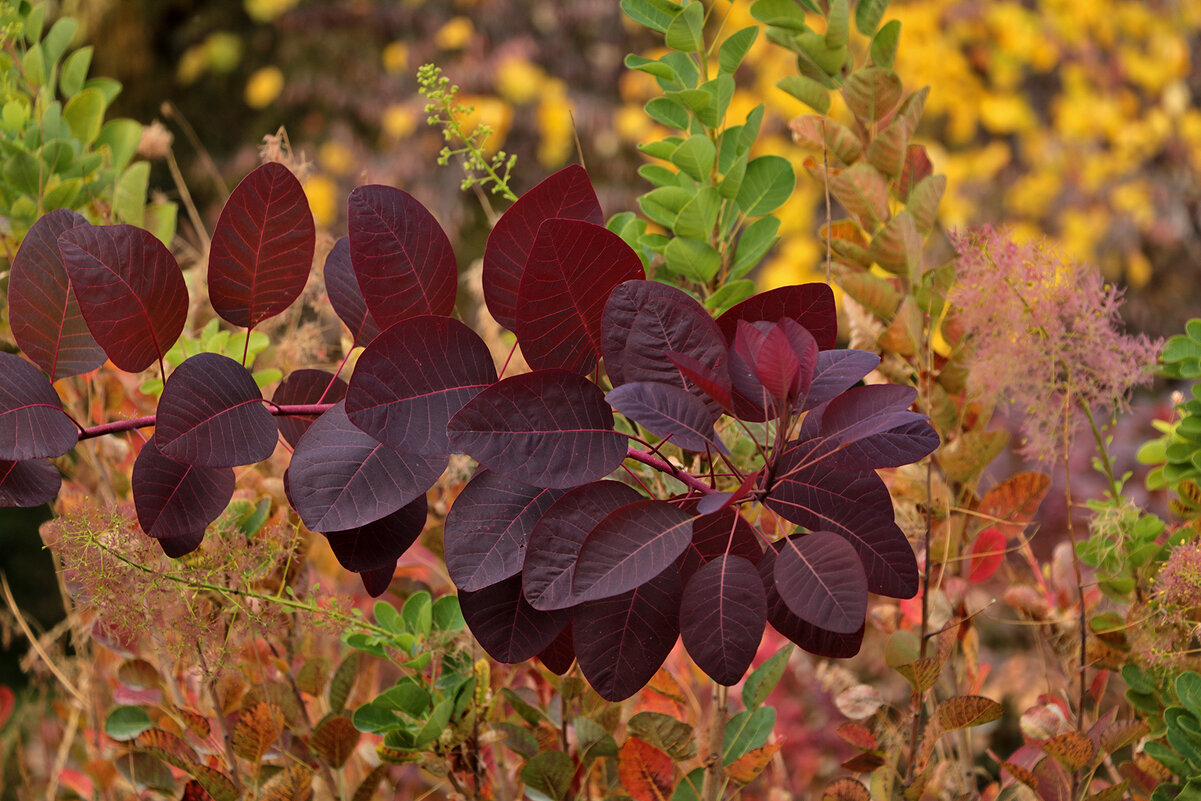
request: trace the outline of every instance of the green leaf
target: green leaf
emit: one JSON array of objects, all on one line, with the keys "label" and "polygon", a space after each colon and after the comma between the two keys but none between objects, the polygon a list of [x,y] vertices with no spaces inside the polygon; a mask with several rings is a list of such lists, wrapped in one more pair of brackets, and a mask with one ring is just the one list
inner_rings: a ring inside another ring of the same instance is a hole
[{"label": "green leaf", "polygon": [[777,87],[821,114],[826,114],[830,107],[829,91],[816,81],[808,77],[799,75],[788,75],[776,82]]},{"label": "green leaf", "polygon": [[859,0],[856,6],[855,13],[856,26],[861,34],[870,35],[875,31],[881,20],[888,5],[888,0]]},{"label": "green leaf", "polygon": [[747,116],[745,124],[741,128],[738,138],[738,154],[744,154],[749,153],[758,135],[765,112],[765,104],[758,104]]},{"label": "green leaf", "polygon": [[75,178],[55,183],[43,193],[41,200],[41,207],[43,211],[48,211],[61,208],[74,209],[83,184],[82,179]]},{"label": "green leaf", "polygon": [[788,643],[747,676],[742,692],[743,703],[747,709],[753,709],[761,706],[783,676],[794,648],[792,644]]},{"label": "green leaf", "polygon": [[740,278],[750,271],[778,241],[777,233],[780,223],[778,218],[768,215],[752,223],[743,230],[736,245],[734,259],[728,276],[732,279]]},{"label": "green leaf", "polygon": [[573,761],[569,755],[561,751],[545,751],[534,756],[521,769],[520,778],[526,785],[554,801],[561,801],[569,794],[575,770]]},{"label": "green leaf", "polygon": [[665,97],[679,103],[694,114],[698,114],[708,107],[713,99],[712,92],[698,88],[666,93]]},{"label": "green leaf", "polygon": [[371,703],[381,708],[403,713],[412,717],[423,716],[428,710],[432,700],[428,691],[418,683],[418,680],[410,676],[404,676],[396,684],[376,697]]},{"label": "green leaf", "polygon": [[672,136],[657,141],[639,144],[638,149],[650,156],[664,160],[669,160],[671,155],[682,140],[682,137]]},{"label": "green leaf", "polygon": [[63,117],[69,126],[73,136],[85,144],[91,144],[100,132],[107,104],[102,93],[97,89],[83,89],[69,100],[63,110]]},{"label": "green leaf", "polygon": [[825,35],[825,40],[828,47],[832,49],[845,48],[849,41],[849,8],[847,0],[831,0],[827,20],[827,27]]},{"label": "green leaf", "polygon": [[122,86],[120,82],[114,79],[102,76],[90,79],[84,84],[84,89],[97,89],[104,97],[107,105],[111,105],[122,90]]},{"label": "green leaf", "polygon": [[667,714],[650,711],[643,711],[632,716],[627,723],[629,733],[666,753],[675,761],[685,761],[695,756],[697,752],[697,744],[692,726]]},{"label": "green leaf", "polygon": [[71,54],[64,62],[60,72],[59,83],[62,94],[69,99],[81,91],[86,80],[93,52],[93,46],[85,46]]},{"label": "green leaf", "polygon": [[709,94],[709,102],[702,108],[695,112],[701,123],[712,129],[716,129],[722,127],[725,115],[732,99],[735,87],[734,79],[730,75],[720,74],[715,78],[706,82],[699,87],[699,91]]},{"label": "green leaf", "polygon": [[661,34],[665,33],[672,22],[682,9],[678,4],[669,0],[621,0],[621,10],[632,19],[642,25]]},{"label": "green leaf", "polygon": [[759,30],[758,26],[748,26],[730,35],[720,46],[718,56],[719,70],[729,75],[734,74],[756,40]]},{"label": "green leaf", "polygon": [[61,17],[54,24],[41,43],[44,51],[47,67],[54,67],[65,52],[78,28],[78,22],[70,17]]},{"label": "green leaf", "polygon": [[429,592],[422,590],[410,596],[405,602],[401,613],[406,629],[416,635],[428,635],[430,631],[432,622],[431,609],[432,598]]},{"label": "green leaf", "polygon": [[727,200],[733,200],[738,194],[745,178],[748,162],[745,154],[738,158],[731,168],[727,170],[717,187],[720,195]]},{"label": "green leaf", "polygon": [[3,173],[6,181],[19,192],[36,197],[40,195],[41,189],[40,183],[42,170],[41,160],[28,153],[17,153],[8,160],[4,167]]},{"label": "green leaf", "polygon": [[643,164],[638,169],[638,174],[656,187],[671,186],[677,186],[677,173],[661,165],[655,164]]},{"label": "green leaf", "polygon": [[673,227],[676,219],[686,204],[693,199],[693,194],[677,186],[659,188],[645,194],[638,198],[639,205],[649,219],[669,229]]},{"label": "green leaf", "polygon": [[26,52],[21,61],[22,65],[22,71],[26,80],[34,90],[40,89],[45,85],[48,71],[43,50],[40,44],[33,44]]},{"label": "green leaf", "polygon": [[946,188],[947,180],[945,175],[931,175],[922,180],[918,185],[911,190],[908,200],[907,208],[913,215],[918,232],[923,235],[929,234],[937,220],[938,206]]},{"label": "green leaf", "polygon": [[747,216],[755,217],[768,214],[782,206],[792,194],[796,183],[796,177],[790,162],[783,157],[771,155],[757,157],[748,162],[747,171],[736,200],[737,205]]},{"label": "green leaf", "polygon": [[[805,11],[792,0],[756,0],[751,6],[751,14],[755,19],[768,25],[795,31],[803,31],[808,29],[805,20]],[[821,10],[809,0],[800,0],[804,6],[815,13],[822,14]]]},{"label": "green leaf", "polygon": [[852,112],[864,122],[875,122],[883,117],[897,105],[903,90],[900,79],[892,70],[882,67],[869,67],[857,71],[848,78],[842,89],[843,96]]},{"label": "green leaf", "polygon": [[700,801],[704,779],[704,768],[695,768],[681,779],[671,797],[671,801]]},{"label": "green leaf", "polygon": [[119,219],[123,222],[143,227],[145,220],[145,200],[148,188],[150,168],[149,162],[142,161],[134,163],[124,171],[118,179],[114,199],[114,209]]},{"label": "green leaf", "polygon": [[644,107],[647,115],[657,122],[668,127],[680,130],[688,130],[691,120],[688,108],[676,99],[668,97],[656,97],[648,101]]},{"label": "green leaf", "polygon": [[722,759],[723,765],[728,765],[748,752],[765,745],[775,724],[776,713],[774,708],[761,706],[754,709],[747,709],[735,715],[728,721],[724,731]]},{"label": "green leaf", "polygon": [[1183,705],[1196,715],[1201,716],[1201,675],[1190,670],[1178,676],[1175,683],[1176,695]]},{"label": "green leaf", "polygon": [[877,66],[889,68],[893,67],[898,46],[902,23],[898,20],[891,20],[878,31],[873,38],[870,47],[870,54],[872,62]]},{"label": "green leaf", "polygon": [[751,297],[755,292],[756,287],[755,282],[747,279],[733,280],[727,279],[726,283],[719,288],[716,292],[704,301],[704,306],[717,316],[737,304]]},{"label": "green leaf", "polygon": [[[678,77],[677,84],[686,89],[696,87],[700,77],[699,69],[692,55],[683,52],[669,51],[660,57],[660,60],[672,67]],[[668,88],[661,79],[657,79],[663,89],[667,92]]]},{"label": "green leaf", "polygon": [[704,4],[700,2],[689,3],[672,21],[665,32],[665,41],[668,48],[686,53],[701,52],[704,47],[703,31],[704,15]]},{"label": "green leaf", "polygon": [[721,207],[721,198],[716,188],[707,186],[696,192],[680,210],[672,226],[673,231],[680,236],[691,237],[702,240],[707,240],[715,227]]},{"label": "green leaf", "polygon": [[24,20],[25,36],[29,42],[41,41],[46,9],[46,5],[41,3],[35,3],[29,10]]},{"label": "green leaf", "polygon": [[707,180],[712,170],[716,155],[716,148],[711,140],[703,134],[698,134],[690,137],[683,142],[671,156],[671,162],[697,181],[703,181]]},{"label": "green leaf", "polygon": [[423,747],[436,740],[443,732],[449,724],[454,705],[453,699],[445,699],[434,707],[425,723],[418,733],[416,740],[417,747]]},{"label": "green leaf", "polygon": [[716,276],[721,266],[721,254],[707,242],[686,236],[677,236],[668,243],[664,251],[667,269],[676,274],[683,275],[699,283],[708,283]]},{"label": "green leaf", "polygon": [[634,54],[628,54],[624,61],[626,68],[643,72],[674,82],[678,80],[675,70],[670,66],[656,59],[652,59]]},{"label": "green leaf", "polygon": [[462,614],[458,597],[454,595],[444,595],[434,601],[431,610],[433,626],[436,630],[451,632],[461,631],[465,626],[465,620]]},{"label": "green leaf", "polygon": [[152,728],[153,724],[147,711],[139,706],[118,706],[109,713],[105,720],[105,731],[108,736],[117,741],[129,741],[135,739],[139,734]]},{"label": "green leaf", "polygon": [[387,601],[383,600],[375,601],[373,608],[373,616],[377,624],[392,633],[397,634],[404,632],[405,628],[404,621],[398,611]]},{"label": "green leaf", "polygon": [[571,725],[575,732],[578,750],[582,760],[586,764],[600,757],[612,757],[617,755],[618,747],[611,733],[596,721],[587,717],[579,716],[571,719]]}]

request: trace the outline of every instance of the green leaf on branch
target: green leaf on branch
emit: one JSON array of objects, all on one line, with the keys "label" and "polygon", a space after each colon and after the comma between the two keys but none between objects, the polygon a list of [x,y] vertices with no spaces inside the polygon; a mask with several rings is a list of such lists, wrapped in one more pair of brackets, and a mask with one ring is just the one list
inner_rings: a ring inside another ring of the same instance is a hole
[{"label": "green leaf on branch", "polygon": [[764,256],[779,239],[776,235],[781,221],[773,216],[765,216],[746,227],[741,234],[735,249],[735,254],[729,275],[731,279],[740,278],[758,264]]},{"label": "green leaf on branch", "polygon": [[59,83],[62,94],[69,99],[81,91],[86,80],[91,61],[93,49],[90,45],[73,52],[64,62],[60,74]]},{"label": "green leaf on branch", "polygon": [[721,257],[719,252],[707,242],[686,236],[677,236],[670,241],[664,251],[667,269],[674,273],[685,276],[698,283],[708,283],[715,278],[721,267]]},{"label": "green leaf on branch", "polygon": [[846,47],[849,41],[849,11],[848,0],[831,0],[827,20],[827,27],[825,35],[825,40],[828,47],[835,50]]},{"label": "green leaf on branch", "polygon": [[856,72],[848,78],[842,89],[842,93],[851,111],[861,120],[866,123],[872,123],[882,118],[895,107],[901,96],[903,90],[900,78],[892,70],[881,67],[869,67]]},{"label": "green leaf on branch", "polygon": [[729,719],[725,728],[723,741],[722,764],[728,765],[752,750],[765,745],[775,724],[776,713],[774,708],[761,706],[754,709],[743,710]]},{"label": "green leaf on branch", "polygon": [[726,282],[712,295],[704,301],[704,306],[717,316],[737,304],[751,297],[755,291],[755,282],[747,279],[732,280],[728,278]]},{"label": "green leaf on branch", "polygon": [[712,170],[716,156],[716,147],[708,137],[702,134],[698,134],[690,137],[683,142],[671,156],[671,162],[697,181],[705,181],[709,176]]},{"label": "green leaf on branch", "polygon": [[804,7],[817,14],[823,13],[811,0],[800,0],[803,9],[793,0],[756,0],[751,7],[751,14],[757,20],[768,25],[790,30],[801,31],[807,30]]},{"label": "green leaf on branch", "polygon": [[888,5],[888,0],[859,0],[856,6],[855,13],[856,26],[861,34],[870,35],[875,31],[881,20]]},{"label": "green leaf on branch", "polygon": [[871,60],[875,66],[890,68],[894,65],[902,24],[899,20],[891,20],[878,31],[873,38],[870,47]]},{"label": "green leaf on branch", "polygon": [[96,89],[83,89],[73,96],[67,103],[63,110],[63,117],[69,126],[73,136],[85,145],[92,143],[100,132],[107,104],[101,92]]},{"label": "green leaf on branch", "polygon": [[704,4],[700,2],[694,2],[686,6],[670,23],[665,33],[665,40],[667,47],[682,52],[689,53],[702,51],[704,47],[703,31],[704,17]]},{"label": "green leaf on branch", "polygon": [[[691,237],[706,241],[714,229],[721,207],[721,198],[716,188],[707,185],[694,194],[681,208],[672,226],[675,233],[680,236]],[[747,185],[744,179],[743,190]]]},{"label": "green leaf on branch", "polygon": [[889,220],[888,189],[887,182],[877,169],[866,163],[858,163],[830,178],[829,188],[832,194],[845,209],[856,218],[864,229],[869,231],[877,225]]},{"label": "green leaf on branch", "polygon": [[520,771],[520,778],[528,787],[555,801],[566,798],[570,790],[575,767],[570,756],[562,751],[546,751],[536,755],[527,762]]},{"label": "green leaf on branch", "polygon": [[646,27],[659,33],[665,34],[672,22],[682,9],[680,5],[670,0],[622,0],[621,5],[622,11],[633,20]]},{"label": "green leaf on branch", "polygon": [[811,78],[800,75],[788,75],[776,82],[776,86],[793,97],[799,100],[823,115],[829,111],[830,105],[829,91],[819,83]]},{"label": "green leaf on branch", "polygon": [[702,84],[697,91],[705,92],[709,97],[709,101],[706,105],[695,112],[699,121],[704,125],[712,129],[720,128],[724,120],[725,115],[733,96],[735,85],[734,79],[730,75],[720,74],[715,78]]},{"label": "green leaf on branch", "polygon": [[152,728],[153,724],[149,715],[145,709],[139,706],[117,706],[109,712],[105,720],[105,733],[111,738],[118,741],[127,741],[134,740],[139,734]]},{"label": "green leaf on branch", "polygon": [[667,64],[656,59],[652,59],[634,54],[630,54],[625,57],[624,63],[627,68],[643,72],[673,82],[678,80],[675,70]]},{"label": "green leaf on branch", "polygon": [[788,643],[762,664],[750,673],[746,679],[742,692],[743,703],[747,709],[754,709],[762,705],[783,676],[794,648],[792,644]]},{"label": "green leaf on branch", "polygon": [[657,97],[651,99],[645,104],[644,109],[651,118],[662,125],[679,130],[688,130],[691,120],[688,109],[673,97]]},{"label": "green leaf on branch", "polygon": [[756,40],[759,30],[758,26],[748,26],[730,35],[720,46],[718,56],[719,70],[729,75],[733,75]]},{"label": "green leaf on branch", "polygon": [[780,156],[769,155],[758,157],[749,161],[746,174],[736,200],[739,209],[749,217],[763,216],[776,210],[786,202],[793,192],[796,182],[795,173],[789,161]]}]

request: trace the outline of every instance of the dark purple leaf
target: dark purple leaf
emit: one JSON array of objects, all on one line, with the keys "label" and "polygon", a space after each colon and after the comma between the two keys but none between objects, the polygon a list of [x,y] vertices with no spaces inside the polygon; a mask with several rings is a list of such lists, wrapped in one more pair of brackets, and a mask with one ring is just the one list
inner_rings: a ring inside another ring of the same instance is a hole
[{"label": "dark purple leaf", "polygon": [[870,385],[850,389],[829,401],[821,417],[821,433],[827,444],[822,447],[833,451],[836,465],[844,469],[874,469],[899,466],[916,462],[936,449],[940,443],[939,436],[926,416],[907,410],[917,393],[913,388],[893,385]]},{"label": "dark purple leaf", "polygon": [[55,381],[90,371],[102,365],[107,357],[88,330],[72,288],[58,245],[58,236],[65,231],[89,223],[81,214],[65,209],[54,209],[38,219],[26,234],[11,264],[8,295],[10,327],[14,339],[23,352]]},{"label": "dark purple leaf", "polygon": [[614,418],[601,390],[585,377],[563,370],[540,370],[503,379],[474,397],[448,422],[448,434],[452,444],[493,471],[539,487],[568,488],[601,479],[619,467],[627,452],[626,438],[613,430]]},{"label": "dark purple leaf", "polygon": [[301,294],[309,276],[315,249],[315,226],[306,195],[299,181],[283,164],[268,161],[249,173],[229,195],[212,235],[208,271],[209,295],[213,308],[220,317],[237,326],[250,328],[286,310]]},{"label": "dark purple leaf", "polygon": [[278,428],[275,418],[263,403],[261,393],[249,371],[233,359],[214,353],[200,353],[185,360],[168,376],[158,408],[155,436],[159,448],[165,456],[192,465],[210,467],[230,467],[256,463],[271,457],[278,439]]},{"label": "dark purple leaf", "polygon": [[521,196],[499,219],[489,235],[483,259],[483,287],[485,301],[489,311],[500,324],[511,331],[516,330],[517,299],[522,275],[540,225],[547,219],[560,218],[584,220],[601,226],[604,222],[602,211],[586,172],[580,165],[570,165],[550,176]]},{"label": "dark purple leaf", "polygon": [[[741,557],[757,565],[762,555],[762,547],[752,526],[733,507],[726,507],[715,513],[702,515],[694,521],[692,541],[676,562],[685,585],[701,566],[711,560],[727,554]],[[685,510],[699,509],[700,503],[690,501],[684,505]]]},{"label": "dark purple leaf", "polygon": [[681,375],[701,393],[714,401],[722,410],[732,410],[732,387],[728,370],[728,361],[723,350],[723,368],[719,371],[685,354],[669,351],[664,354],[679,371]]},{"label": "dark purple leaf", "polygon": [[18,507],[27,508],[40,506],[51,501],[57,496],[61,483],[61,474],[53,464],[44,460],[14,461],[0,460],[0,507]]},{"label": "dark purple leaf", "polygon": [[606,371],[615,386],[631,382],[650,381],[675,385],[719,402],[720,398],[683,370],[664,361],[665,352],[687,357],[686,364],[700,363],[720,385],[726,374],[726,342],[720,330],[707,311],[694,299],[681,290],[656,281],[637,280],[623,283],[610,294],[604,310],[601,345]]},{"label": "dark purple leaf", "polygon": [[737,332],[737,323],[740,319],[750,323],[759,321],[774,322],[787,318],[794,320],[808,330],[823,351],[834,347],[837,334],[837,319],[833,293],[829,286],[823,283],[808,283],[800,285],[782,287],[758,294],[732,307],[716,320],[728,344],[732,343]]},{"label": "dark purple leaf", "polygon": [[205,530],[203,529],[175,537],[159,539],[155,540],[166,556],[175,559],[181,558],[197,549],[203,541]]},{"label": "dark purple leaf", "polygon": [[293,506],[311,531],[346,531],[383,518],[422,496],[437,480],[447,465],[448,457],[427,457],[400,453],[379,442],[352,424],[346,416],[343,403],[339,402],[314,422],[298,443],[287,472]]},{"label": "dark purple leaf", "polygon": [[895,523],[891,497],[884,483],[876,473],[837,470],[823,464],[797,470],[791,470],[789,453],[784,455],[777,470],[778,478],[765,501],[766,505],[787,519],[814,531],[832,531],[845,538],[857,551],[864,567],[870,592],[907,599],[916,593],[919,585],[916,560],[909,542]]},{"label": "dark purple leaf", "polygon": [[[279,384],[271,400],[277,406],[292,405],[308,405],[322,403],[335,403],[344,399],[347,391],[347,383],[329,372],[315,369],[300,369],[292,372]],[[276,423],[285,440],[294,448],[301,437],[317,416],[286,415],[276,417]]]},{"label": "dark purple leaf", "polygon": [[776,559],[774,576],[778,592],[793,613],[811,624],[836,633],[852,633],[860,628],[865,619],[868,597],[867,581],[859,555],[846,539],[830,532],[816,531],[808,534],[794,535],[784,540]]},{"label": "dark purple leaf", "polygon": [[347,570],[362,573],[374,570],[394,568],[398,560],[419,537],[423,530],[427,519],[427,500],[424,494],[396,511],[380,519],[349,530],[328,532],[324,534],[338,562]]},{"label": "dark purple leaf", "polygon": [[358,573],[366,591],[372,598],[377,598],[386,592],[392,581],[395,571],[395,564]]},{"label": "dark purple leaf", "polygon": [[586,374],[595,367],[601,354],[601,323],[606,301],[611,291],[624,281],[643,278],[645,274],[640,258],[619,236],[594,223],[565,219],[549,219],[542,223],[522,274],[517,303],[515,332],[527,362],[535,369],[559,368]]},{"label": "dark purple leaf", "polygon": [[754,369],[759,379],[770,394],[779,401],[788,405],[789,409],[808,393],[818,356],[817,343],[808,331],[793,320],[786,318],[769,327],[762,347],[755,357]]},{"label": "dark purple leaf", "polygon": [[34,364],[16,355],[0,352],[0,459],[12,461],[61,456],[73,448],[78,440],[79,429],[62,408],[62,402],[50,381]]},{"label": "dark purple leaf", "polygon": [[551,643],[538,654],[538,659],[553,673],[560,676],[564,675],[571,667],[575,660],[575,651],[573,633],[573,626],[571,622],[566,626]]},{"label": "dark purple leaf", "polygon": [[680,624],[683,642],[694,662],[717,683],[729,686],[738,682],[752,662],[763,635],[767,609],[764,587],[754,564],[738,556],[722,555],[708,562],[695,573],[685,587],[681,601]]},{"label": "dark purple leaf", "polygon": [[619,508],[642,499],[641,495],[630,486],[614,481],[600,481],[572,489],[554,503],[543,515],[530,534],[522,573],[524,582],[523,592],[532,605],[539,609],[565,608],[574,604],[571,591],[574,568],[581,548],[589,533],[606,517]]},{"label": "dark purple leaf", "polygon": [[729,456],[729,451],[715,432],[710,408],[697,396],[677,386],[646,381],[623,384],[606,394],[606,400],[612,407],[659,437],[670,438],[670,443],[686,450],[702,452],[712,449]]},{"label": "dark purple leaf", "polygon": [[737,332],[728,352],[728,368],[732,391],[734,415],[743,420],[753,422],[762,422],[780,417],[782,408],[763,384],[756,372],[756,361],[766,341],[766,330],[770,330],[770,324],[755,325],[739,320]]},{"label": "dark purple leaf", "polygon": [[381,331],[368,310],[351,262],[349,237],[341,237],[335,243],[324,263],[323,277],[330,303],[338,317],[347,325],[356,346],[367,346]]},{"label": "dark purple leaf", "polygon": [[377,439],[402,452],[432,455],[451,452],[446,430],[448,421],[474,396],[497,381],[497,373],[488,347],[479,336],[466,325],[450,317],[423,315],[399,322],[376,337],[360,356],[351,379],[346,398],[346,411],[352,422]]},{"label": "dark purple leaf", "polygon": [[428,314],[449,315],[454,308],[458,278],[457,265],[450,241],[431,213],[417,200],[402,190],[380,184],[356,187],[349,196],[348,217],[350,256],[361,294],[371,315],[381,330],[410,317]]},{"label": "dark purple leaf", "polygon": [[459,599],[462,612],[471,632],[490,656],[503,663],[516,663],[532,658],[548,647],[571,620],[571,610],[538,611],[528,603],[522,593],[522,577],[518,575],[476,591],[459,591]]},{"label": "dark purple leaf", "polygon": [[66,231],[58,237],[59,248],[83,317],[92,336],[119,369],[129,372],[140,372],[159,360],[179,337],[185,323],[189,304],[186,284],[175,257],[152,233],[131,225],[81,226]]},{"label": "dark purple leaf", "polygon": [[189,537],[204,532],[205,528],[223,512],[232,497],[236,482],[233,470],[228,467],[199,467],[178,462],[162,454],[154,436],[144,444],[134,464],[132,475],[132,488],[139,525],[148,536],[161,540]]},{"label": "dark purple leaf", "polygon": [[682,587],[674,564],[643,585],[620,595],[581,605],[574,610],[573,625],[577,658],[584,675],[600,696],[610,701],[624,700],[645,686],[663,663],[679,636]]},{"label": "dark purple leaf", "polygon": [[615,510],[598,523],[581,546],[572,578],[572,596],[578,604],[606,598],[634,589],[652,579],[675,561],[691,542],[694,515],[666,502],[654,499],[637,501]]},{"label": "dark purple leaf", "polygon": [[564,490],[539,488],[481,469],[459,494],[445,520],[444,533],[444,557],[450,577],[460,590],[474,591],[516,575],[522,569],[531,532],[554,502],[564,494]]},{"label": "dark purple leaf", "polygon": [[780,596],[776,587],[774,577],[775,562],[777,555],[776,548],[782,547],[782,542],[777,542],[764,552],[758,571],[766,593],[768,622],[781,634],[808,652],[817,655],[832,658],[850,658],[859,652],[865,632],[865,624],[856,632],[849,634],[831,632],[808,623],[794,614]]},{"label": "dark purple leaf", "polygon": [[879,364],[880,358],[877,354],[865,351],[840,349],[819,352],[816,367],[808,394],[801,406],[801,410],[808,410],[827,402],[853,386],[861,380]]}]

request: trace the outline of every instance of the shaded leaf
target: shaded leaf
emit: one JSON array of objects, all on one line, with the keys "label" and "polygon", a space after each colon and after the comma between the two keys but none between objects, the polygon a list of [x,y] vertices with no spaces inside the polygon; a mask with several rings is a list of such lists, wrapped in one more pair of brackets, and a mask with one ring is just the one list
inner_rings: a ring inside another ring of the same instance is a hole
[{"label": "shaded leaf", "polygon": [[397,561],[418,538],[424,528],[427,516],[427,499],[423,493],[399,509],[377,520],[352,529],[323,532],[338,562],[346,569],[360,573],[379,570],[388,570],[388,581]]},{"label": "shaded leaf", "polygon": [[557,675],[562,676],[571,668],[575,661],[573,625],[569,622],[550,644],[537,654],[538,658],[548,670]]},{"label": "shaded leaf", "polygon": [[879,120],[895,107],[901,96],[903,89],[899,77],[891,69],[875,66],[856,70],[847,80],[843,86],[842,93],[848,107],[860,120],[869,123]]},{"label": "shaded leaf", "polygon": [[630,734],[665,753],[673,760],[683,761],[696,757],[697,747],[695,733],[692,726],[668,714],[651,711],[642,711],[633,715],[627,722],[627,729]]},{"label": "shaded leaf", "polygon": [[859,163],[832,177],[829,183],[831,193],[847,211],[856,218],[865,229],[869,229],[880,223],[887,221],[890,217],[887,182],[877,169],[870,164]]},{"label": "shaded leaf", "polygon": [[[741,557],[757,565],[762,555],[762,548],[753,528],[733,507],[725,507],[713,513],[704,514],[694,520],[692,541],[676,561],[682,580],[686,585],[697,570],[706,562],[727,554]],[[681,504],[684,509],[700,512],[700,503],[692,502]]]},{"label": "shaded leaf", "polygon": [[233,469],[199,467],[178,462],[163,455],[157,446],[157,434],[144,444],[134,464],[131,479],[136,513],[143,532],[156,539],[171,539],[204,533],[205,528],[223,512],[231,499],[236,483]]},{"label": "shaded leaf", "polygon": [[313,733],[312,747],[323,760],[331,766],[337,768],[342,767],[353,753],[361,737],[361,733],[357,730],[349,717],[335,715],[326,718],[318,724]]},{"label": "shaded leaf", "polygon": [[462,613],[472,633],[491,657],[503,663],[517,663],[533,657],[549,646],[571,619],[571,611],[567,609],[541,611],[531,606],[522,593],[522,577],[517,575],[476,591],[460,591],[459,596]]},{"label": "shaded leaf", "polygon": [[876,354],[859,350],[828,350],[818,353],[817,362],[808,392],[799,409],[804,410],[812,409],[830,401],[853,387],[879,364],[880,358]]},{"label": "shaded leaf", "polygon": [[331,713],[338,714],[343,710],[357,675],[358,668],[361,657],[358,651],[351,651],[339,664],[330,681],[328,692],[329,706]]},{"label": "shaded leaf", "polygon": [[808,148],[819,151],[824,148],[844,164],[853,164],[862,152],[863,144],[850,128],[837,121],[821,115],[802,115],[790,121],[789,126],[794,142]]},{"label": "shaded leaf", "polygon": [[1025,528],[1033,519],[1042,500],[1049,490],[1051,481],[1047,474],[1036,472],[1026,472],[1016,474],[1002,481],[989,490],[981,499],[978,508],[979,515],[1002,533],[1006,539],[1020,537]]},{"label": "shaded leaf", "polygon": [[936,657],[924,657],[905,664],[899,665],[895,668],[910,684],[917,693],[923,693],[934,685],[942,671],[942,661]]},{"label": "shaded leaf", "polygon": [[569,794],[575,770],[574,764],[570,756],[561,751],[551,750],[536,754],[520,770],[520,779],[530,788],[555,801],[565,799]]},{"label": "shaded leaf", "polygon": [[778,288],[757,294],[731,308],[717,319],[717,323],[728,343],[732,343],[737,332],[737,324],[740,319],[752,323],[758,321],[775,322],[785,318],[790,318],[806,328],[823,350],[834,347],[837,334],[837,322],[833,293],[829,286],[821,283],[809,283]]},{"label": "shaded leaf", "polygon": [[635,801],[666,801],[670,798],[674,784],[674,764],[671,757],[653,745],[634,736],[627,739],[619,749],[617,770],[619,779],[623,787]]},{"label": "shaded leaf", "polygon": [[233,729],[231,740],[234,753],[252,762],[259,762],[278,738],[283,728],[282,714],[278,708],[266,702],[260,702],[252,708],[243,711]]},{"label": "shaded leaf", "polygon": [[313,771],[308,766],[301,764],[289,764],[280,770],[264,783],[259,794],[260,801],[308,801],[312,796],[312,787]]},{"label": "shaded leaf", "polygon": [[1077,771],[1092,762],[1096,750],[1092,741],[1085,733],[1077,731],[1069,731],[1050,737],[1039,746],[1043,751],[1056,759],[1069,771]]},{"label": "shaded leaf", "polygon": [[704,452],[712,450],[729,455],[728,449],[714,430],[712,412],[698,396],[676,386],[644,381],[622,384],[604,396],[611,407],[656,435],[685,450]]},{"label": "shaded leaf", "polygon": [[863,784],[853,779],[843,778],[830,783],[823,792],[822,801],[870,801],[870,794]]},{"label": "shaded leaf", "polygon": [[338,316],[348,328],[356,346],[367,346],[381,331],[368,309],[351,262],[349,237],[343,236],[336,241],[326,258],[323,270],[323,280],[331,305]]},{"label": "shaded leaf", "polygon": [[741,680],[754,657],[762,638],[767,613],[766,594],[755,565],[742,557],[722,555],[704,564],[691,578],[685,588],[681,603],[681,636],[690,656],[715,682],[729,686]]},{"label": "shaded leaf", "polygon": [[752,709],[763,704],[782,678],[787,667],[790,658],[793,652],[793,647],[792,643],[786,643],[779,650],[751,672],[743,686],[742,695],[744,706],[748,709]]},{"label": "shaded leaf", "polygon": [[791,611],[803,620],[832,632],[849,634],[858,630],[865,619],[867,600],[867,582],[859,556],[847,540],[832,532],[817,531],[809,534],[793,536],[785,539],[777,557],[774,572],[776,588]]},{"label": "shaded leaf", "polygon": [[572,581],[572,598],[577,604],[614,596],[639,587],[670,567],[691,541],[694,516],[666,502],[652,499],[637,501],[616,509],[596,524],[583,543],[577,556]]},{"label": "shaded leaf", "polygon": [[16,355],[0,352],[0,375],[4,375],[0,387],[0,459],[14,461],[61,456],[73,448],[78,440],[79,428],[63,410],[60,398],[48,378],[32,363]]},{"label": "shaded leaf", "polygon": [[758,568],[767,599],[768,621],[778,632],[809,653],[834,658],[848,658],[858,653],[862,643],[865,627],[851,634],[834,633],[810,624],[794,614],[780,596],[774,581],[774,570],[778,543],[773,543],[773,547],[765,550]]},{"label": "shaded leaf", "polygon": [[146,731],[153,727],[153,723],[145,708],[138,706],[117,706],[112,709],[105,718],[104,727],[105,733],[111,738],[118,741],[126,741],[133,740]]},{"label": "shaded leaf", "polygon": [[[344,399],[347,391],[347,382],[324,370],[310,369],[300,369],[292,372],[278,385],[271,399],[274,405],[306,405],[322,403],[336,403]],[[304,433],[319,415],[314,414],[310,416],[289,415],[276,417],[276,422],[280,433],[291,446],[295,447]]]}]

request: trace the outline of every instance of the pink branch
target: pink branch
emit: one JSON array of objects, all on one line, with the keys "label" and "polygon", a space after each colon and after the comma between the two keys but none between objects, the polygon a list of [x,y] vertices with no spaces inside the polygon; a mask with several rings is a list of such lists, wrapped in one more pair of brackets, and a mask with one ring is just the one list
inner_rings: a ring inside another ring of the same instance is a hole
[{"label": "pink branch", "polygon": [[643,451],[631,448],[627,452],[627,457],[639,461],[676,479],[690,488],[705,494],[714,493],[715,489],[700,479],[678,468],[666,461]]},{"label": "pink branch", "polygon": [[[153,426],[156,424],[156,415],[145,416],[113,421],[82,429],[78,439],[82,440]],[[318,416],[334,405],[327,403],[283,405],[273,405],[268,402],[271,413],[276,416]]]}]

